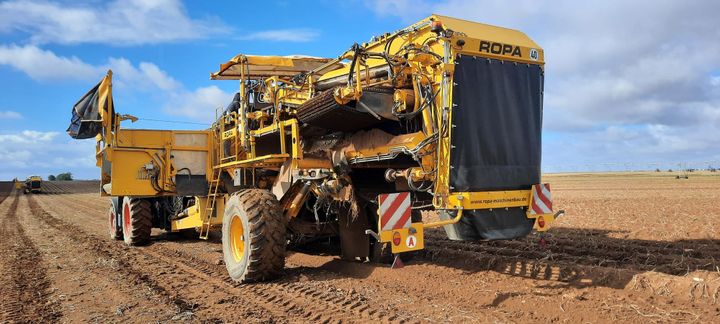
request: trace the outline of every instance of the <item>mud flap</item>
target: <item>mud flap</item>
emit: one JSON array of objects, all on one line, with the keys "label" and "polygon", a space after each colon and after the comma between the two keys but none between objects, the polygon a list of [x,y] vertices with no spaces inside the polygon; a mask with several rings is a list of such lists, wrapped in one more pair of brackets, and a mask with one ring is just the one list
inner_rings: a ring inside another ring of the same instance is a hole
[{"label": "mud flap", "polygon": [[[463,216],[458,223],[444,226],[448,238],[452,240],[496,240],[513,239],[526,236],[533,230],[534,219],[527,218],[525,210],[518,208],[511,208],[509,209],[477,210],[467,210],[463,211]],[[454,218],[455,212],[440,211],[439,214],[440,219],[446,220]]]},{"label": "mud flap", "polygon": [[350,212],[346,212],[339,215],[339,233],[341,244],[341,258],[345,260],[365,260],[369,255],[370,240],[369,235],[365,234],[365,230],[370,229],[369,223],[367,217],[363,217],[363,214],[353,217]]}]

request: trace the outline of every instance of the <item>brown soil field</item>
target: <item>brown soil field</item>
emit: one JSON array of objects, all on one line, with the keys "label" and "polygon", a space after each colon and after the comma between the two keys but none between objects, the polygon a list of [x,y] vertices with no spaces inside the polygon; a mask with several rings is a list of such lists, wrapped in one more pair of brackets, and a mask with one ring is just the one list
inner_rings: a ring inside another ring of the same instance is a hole
[{"label": "brown soil field", "polygon": [[670,173],[622,173],[614,174],[547,174],[544,180],[552,184],[555,208],[567,211],[544,236],[548,244],[540,245],[538,233],[521,240],[492,242],[456,242],[447,240],[442,229],[427,232],[425,249],[401,270],[375,264],[346,262],[321,250],[288,252],[285,276],[273,282],[244,285],[235,284],[226,276],[218,234],[205,242],[156,231],[151,246],[129,247],[109,238],[106,221],[107,199],[98,196],[98,182],[44,182],[44,194],[24,194],[12,190],[10,183],[0,183],[0,318],[0,323],[11,322],[446,322],[664,322],[717,322],[720,312],[720,174],[690,174],[690,179],[677,179]]}]

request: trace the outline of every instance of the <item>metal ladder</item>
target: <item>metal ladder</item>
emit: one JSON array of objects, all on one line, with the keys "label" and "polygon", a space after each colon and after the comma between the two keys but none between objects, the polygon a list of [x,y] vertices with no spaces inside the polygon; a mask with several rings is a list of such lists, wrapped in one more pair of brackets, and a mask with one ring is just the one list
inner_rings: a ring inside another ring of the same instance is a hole
[{"label": "metal ladder", "polygon": [[[216,202],[218,196],[218,189],[220,186],[220,179],[221,169],[215,168],[213,166],[212,176],[209,185],[207,198],[203,207],[207,216],[207,217],[203,222],[200,228],[200,239],[207,240],[212,226],[212,220],[217,217],[215,212]],[[221,135],[222,137],[221,130],[213,130],[218,132],[214,139],[216,151],[213,161],[221,161],[223,157],[222,149],[220,144],[222,144]]]},{"label": "metal ladder", "polygon": [[218,191],[220,179],[220,172],[217,168],[213,172],[213,178],[210,183],[208,192],[207,199],[204,206],[207,217],[204,221],[200,229],[200,239],[207,240],[212,226],[212,221],[216,216],[215,212],[216,200],[219,195]]}]

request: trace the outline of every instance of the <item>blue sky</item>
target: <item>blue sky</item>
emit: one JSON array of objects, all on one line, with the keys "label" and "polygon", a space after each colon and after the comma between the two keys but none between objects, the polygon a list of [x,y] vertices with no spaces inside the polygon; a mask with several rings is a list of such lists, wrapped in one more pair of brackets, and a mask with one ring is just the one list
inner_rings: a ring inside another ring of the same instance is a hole
[{"label": "blue sky", "polygon": [[[82,178],[96,178],[100,172],[94,166],[92,141],[71,141],[65,134],[71,105],[101,78],[109,67],[115,72],[114,94],[117,111],[152,119],[210,123],[215,106],[227,103],[237,85],[231,81],[210,81],[208,75],[237,53],[275,55],[301,54],[334,58],[353,43],[365,41],[374,35],[401,28],[434,12],[522,30],[546,49],[546,86],[543,164],[546,171],[563,171],[644,168],[655,165],[667,168],[682,162],[698,165],[720,161],[720,35],[720,24],[714,16],[720,9],[718,1],[638,1],[628,4],[623,1],[516,1],[509,7],[506,1],[314,1],[267,1],[250,4],[234,1],[78,1],[0,1],[0,179],[70,171]],[[203,128],[199,125],[140,121],[131,127],[146,128]]]}]

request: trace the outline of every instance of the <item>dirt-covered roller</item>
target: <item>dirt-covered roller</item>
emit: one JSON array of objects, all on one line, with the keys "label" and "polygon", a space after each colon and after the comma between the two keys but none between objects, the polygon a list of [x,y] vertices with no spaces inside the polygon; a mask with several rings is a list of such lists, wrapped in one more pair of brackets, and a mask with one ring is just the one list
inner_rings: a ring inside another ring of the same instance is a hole
[{"label": "dirt-covered roller", "polygon": [[[544,67],[544,51],[522,32],[433,14],[411,26],[357,43],[334,58],[237,55],[209,76],[215,80],[238,80],[240,90],[208,130],[196,131],[124,129],[119,122],[136,118],[115,113],[111,93],[111,72],[73,107],[73,120],[67,132],[74,138],[97,138],[103,195],[122,198],[122,211],[110,209],[111,237],[119,238],[120,229],[127,244],[144,244],[150,240],[150,227],[174,232],[195,229],[206,239],[214,228],[220,228],[225,262],[230,277],[241,282],[267,281],[282,274],[286,247],[321,241],[337,242],[342,259],[368,262],[424,248],[424,229],[443,226],[450,240],[493,240],[512,239],[528,235],[533,230],[546,231],[555,218],[549,184],[541,183],[540,173]],[[420,216],[424,210],[440,218],[424,222]]]}]

